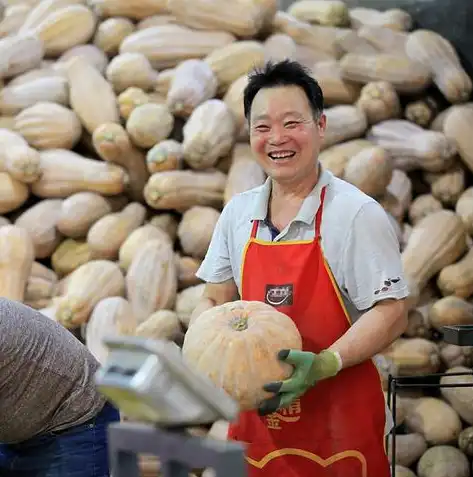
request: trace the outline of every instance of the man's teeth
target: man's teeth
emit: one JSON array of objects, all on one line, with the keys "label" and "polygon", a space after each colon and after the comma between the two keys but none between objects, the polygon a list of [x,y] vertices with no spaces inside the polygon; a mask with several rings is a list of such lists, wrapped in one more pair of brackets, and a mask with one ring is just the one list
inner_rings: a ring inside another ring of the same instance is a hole
[{"label": "man's teeth", "polygon": [[273,152],[268,154],[270,158],[275,159],[281,159],[290,158],[294,156],[295,154],[294,152],[286,151],[282,152]]}]

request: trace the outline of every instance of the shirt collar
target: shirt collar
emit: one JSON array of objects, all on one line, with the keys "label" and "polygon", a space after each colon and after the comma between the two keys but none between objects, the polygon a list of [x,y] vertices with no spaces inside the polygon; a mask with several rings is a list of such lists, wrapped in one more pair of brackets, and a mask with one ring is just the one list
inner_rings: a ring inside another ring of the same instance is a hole
[{"label": "shirt collar", "polygon": [[[310,225],[313,221],[320,204],[320,197],[321,191],[324,186],[329,185],[334,175],[329,171],[325,169],[320,165],[320,175],[317,183],[310,193],[304,200],[300,209],[294,221],[299,221]],[[254,220],[259,220],[264,221],[267,217],[268,207],[272,184],[270,176],[268,177],[262,186],[255,200],[251,218]]]}]

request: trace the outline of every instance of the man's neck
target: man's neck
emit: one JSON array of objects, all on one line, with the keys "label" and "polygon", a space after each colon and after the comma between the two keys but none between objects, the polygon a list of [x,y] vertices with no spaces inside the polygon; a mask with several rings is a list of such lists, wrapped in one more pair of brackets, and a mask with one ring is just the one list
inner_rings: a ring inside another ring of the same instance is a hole
[{"label": "man's neck", "polygon": [[281,182],[272,181],[272,187],[271,194],[273,201],[275,198],[278,202],[281,199],[305,199],[310,193],[318,182],[320,171],[320,164],[315,168],[314,168],[312,173],[307,176],[302,180],[281,183]]}]

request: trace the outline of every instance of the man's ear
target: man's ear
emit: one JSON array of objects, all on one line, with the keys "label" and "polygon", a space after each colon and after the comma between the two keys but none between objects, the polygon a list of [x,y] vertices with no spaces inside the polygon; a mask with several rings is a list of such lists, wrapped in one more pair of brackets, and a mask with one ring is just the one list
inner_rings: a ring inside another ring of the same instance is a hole
[{"label": "man's ear", "polygon": [[323,134],[325,131],[327,123],[327,119],[325,114],[323,112],[319,117],[317,121],[317,124],[319,131]]}]

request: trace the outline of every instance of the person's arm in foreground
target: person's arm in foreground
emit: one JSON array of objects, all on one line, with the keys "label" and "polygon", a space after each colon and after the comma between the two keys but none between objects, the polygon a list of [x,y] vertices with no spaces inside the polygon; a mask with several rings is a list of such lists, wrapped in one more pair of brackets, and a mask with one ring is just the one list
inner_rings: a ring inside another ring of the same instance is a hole
[{"label": "person's arm in foreground", "polygon": [[336,376],[343,369],[366,361],[384,350],[403,333],[407,325],[407,304],[405,298],[407,291],[402,275],[402,265],[399,252],[399,244],[386,215],[382,208],[376,203],[370,203],[360,210],[349,232],[343,252],[341,265],[345,282],[344,287],[354,305],[360,310],[366,310],[350,328],[332,345],[318,354],[295,350],[281,350],[278,355],[278,359],[294,366],[294,373],[286,381],[270,383],[264,387],[266,391],[275,393],[275,396],[263,402],[260,409],[262,415],[288,405],[320,380]]}]

